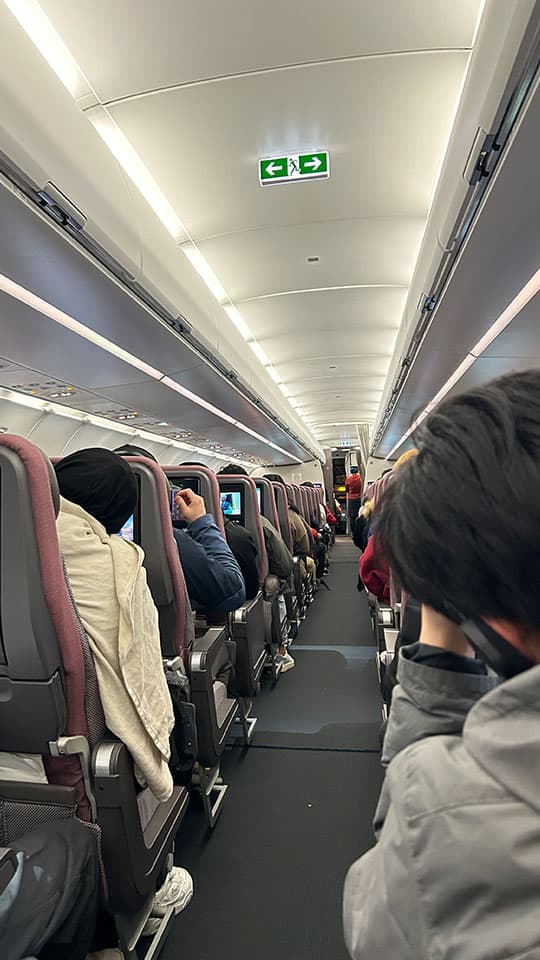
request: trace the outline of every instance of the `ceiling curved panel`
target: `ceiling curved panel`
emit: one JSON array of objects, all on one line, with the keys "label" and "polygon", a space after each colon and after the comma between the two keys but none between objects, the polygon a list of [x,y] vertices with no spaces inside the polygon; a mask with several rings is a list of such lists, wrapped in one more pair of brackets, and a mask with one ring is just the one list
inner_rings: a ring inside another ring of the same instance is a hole
[{"label": "ceiling curved panel", "polygon": [[[300,70],[259,75],[177,90],[112,107],[112,114],[194,239],[248,229],[354,217],[426,217],[429,207],[442,154],[445,147],[468,54],[451,52],[308,66]],[[261,188],[258,176],[258,158],[320,148],[331,149],[331,175],[329,180]]]},{"label": "ceiling curved panel", "polygon": [[327,287],[374,285],[393,287],[407,287],[413,272],[425,224],[424,217],[384,217],[330,220],[266,229],[251,230],[232,235],[224,235],[199,242],[198,246],[224,285],[233,301],[237,302],[299,290],[320,289]]},{"label": "ceiling curved panel", "polygon": [[[213,0],[160,0],[159,5],[141,0],[41,0],[44,9],[104,101],[170,85],[312,61],[424,49],[460,48],[470,46],[474,31],[478,5],[474,0],[453,0],[450,16],[447,0],[378,0],[335,0],[330,4],[314,4],[306,0],[272,0],[271,4],[246,0],[230,0],[226,3]],[[130,43],[124,42],[128,32]]]}]

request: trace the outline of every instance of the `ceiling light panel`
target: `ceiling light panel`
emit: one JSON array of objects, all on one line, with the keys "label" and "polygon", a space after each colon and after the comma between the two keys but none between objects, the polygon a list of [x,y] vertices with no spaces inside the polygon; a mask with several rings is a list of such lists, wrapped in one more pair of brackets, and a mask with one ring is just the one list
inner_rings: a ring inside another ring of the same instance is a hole
[{"label": "ceiling light panel", "polygon": [[256,340],[251,340],[248,345],[262,365],[266,367],[269,366],[270,362],[264,350]]},{"label": "ceiling light panel", "polygon": [[127,138],[107,111],[100,106],[87,112],[88,118],[113,155],[170,234],[177,241],[184,239],[186,232],[179,218],[154,179]]},{"label": "ceiling light panel", "polygon": [[64,86],[75,99],[82,96],[88,92],[88,86],[78,65],[61,38],[36,0],[4,0],[5,4],[17,20]]}]

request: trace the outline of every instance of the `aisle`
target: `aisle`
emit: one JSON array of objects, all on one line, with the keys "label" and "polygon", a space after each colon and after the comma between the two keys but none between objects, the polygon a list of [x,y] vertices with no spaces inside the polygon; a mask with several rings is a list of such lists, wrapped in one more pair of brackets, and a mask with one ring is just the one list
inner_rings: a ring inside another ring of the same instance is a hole
[{"label": "aisle", "polygon": [[187,867],[194,877],[195,895],[190,907],[178,917],[162,954],[163,960],[322,960],[347,960],[341,932],[341,894],[344,875],[350,862],[373,843],[371,822],[382,780],[377,747],[380,706],[367,606],[356,588],[357,553],[346,540],[336,542],[328,581],[332,592],[320,590],[291,651],[298,665],[273,688],[265,684],[253,711],[259,718],[251,748],[246,753],[237,747],[226,752],[222,772],[230,785],[223,812],[213,834],[208,836],[199,809],[190,810],[177,841],[176,861]]}]

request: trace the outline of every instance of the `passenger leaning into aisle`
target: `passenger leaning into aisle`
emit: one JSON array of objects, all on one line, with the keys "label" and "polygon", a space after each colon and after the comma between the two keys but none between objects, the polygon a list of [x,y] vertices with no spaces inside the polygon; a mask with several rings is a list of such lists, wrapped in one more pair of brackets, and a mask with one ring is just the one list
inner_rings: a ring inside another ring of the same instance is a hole
[{"label": "passenger leaning into aisle", "polygon": [[396,598],[394,586],[390,567],[379,542],[376,530],[376,506],[383,495],[387,485],[391,478],[409,459],[417,454],[416,448],[411,448],[399,457],[391,471],[385,471],[379,480],[374,486],[372,499],[364,504],[356,521],[353,539],[358,547],[357,536],[364,544],[359,562],[358,590],[362,590],[363,586],[381,602],[387,604],[393,604]]},{"label": "passenger leaning into aisle", "polygon": [[418,434],[418,455],[402,467],[387,489],[376,529],[383,548],[403,588],[423,605],[420,641],[402,649],[382,759],[388,769],[375,818],[377,845],[351,867],[345,884],[344,919],[346,943],[354,960],[388,957],[403,960],[452,955],[463,960],[540,956],[538,893],[540,886],[539,794],[540,662],[540,370],[508,376],[444,402],[428,418]]},{"label": "passenger leaning into aisle", "polygon": [[[98,448],[80,450],[62,460],[55,466],[61,497],[60,510],[57,521],[58,535],[76,608],[87,636],[95,666],[101,702],[107,726],[126,746],[134,761],[137,779],[148,786],[159,801],[169,799],[174,787],[168,764],[170,753],[169,739],[174,725],[173,711],[162,665],[158,616],[146,579],[143,552],[139,546],[117,535],[136,509],[138,493],[135,477],[128,464],[113,452]],[[182,868],[172,868],[154,901],[154,914],[163,915],[169,905],[174,905],[177,913],[191,900],[193,885],[190,875]],[[145,933],[154,933],[151,919]]]}]

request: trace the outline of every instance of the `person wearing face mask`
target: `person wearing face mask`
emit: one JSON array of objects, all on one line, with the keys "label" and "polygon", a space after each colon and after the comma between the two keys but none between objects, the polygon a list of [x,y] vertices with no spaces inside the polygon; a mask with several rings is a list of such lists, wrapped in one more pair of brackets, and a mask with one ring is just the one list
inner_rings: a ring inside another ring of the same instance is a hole
[{"label": "person wearing face mask", "polygon": [[439,956],[458,957],[462,960],[540,956],[538,893],[540,886],[539,776],[540,720],[540,369],[510,375],[446,400],[428,416],[415,437],[419,451],[398,469],[377,507],[376,536],[400,586],[421,605],[420,640],[402,648],[381,759],[387,771],[375,818],[376,845],[350,868],[345,884],[343,913],[346,944],[353,960],[381,957],[408,960]]}]

